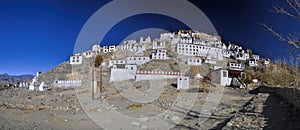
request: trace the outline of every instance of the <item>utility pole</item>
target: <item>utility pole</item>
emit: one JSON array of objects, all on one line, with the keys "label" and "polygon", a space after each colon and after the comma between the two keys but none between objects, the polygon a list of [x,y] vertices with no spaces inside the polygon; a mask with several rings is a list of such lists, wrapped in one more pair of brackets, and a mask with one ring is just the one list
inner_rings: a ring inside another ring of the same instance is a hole
[{"label": "utility pole", "polygon": [[100,73],[100,77],[99,75],[100,79],[99,85],[100,89],[99,88],[100,91],[100,98],[101,98],[103,90],[101,89],[103,89],[102,86],[102,65],[99,65]]},{"label": "utility pole", "polygon": [[93,54],[92,61],[92,100],[94,100],[94,77],[95,63],[95,59]]}]

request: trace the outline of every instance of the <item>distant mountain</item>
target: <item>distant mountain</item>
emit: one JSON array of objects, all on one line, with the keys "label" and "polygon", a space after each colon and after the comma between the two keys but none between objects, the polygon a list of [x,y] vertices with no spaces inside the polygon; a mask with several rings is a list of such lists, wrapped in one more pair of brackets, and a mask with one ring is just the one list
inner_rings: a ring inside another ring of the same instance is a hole
[{"label": "distant mountain", "polygon": [[17,76],[9,75],[5,73],[4,74],[0,74],[0,83],[3,84],[3,83],[6,84],[14,84],[19,82],[23,82],[28,80],[33,79],[34,76],[32,75],[23,75]]}]

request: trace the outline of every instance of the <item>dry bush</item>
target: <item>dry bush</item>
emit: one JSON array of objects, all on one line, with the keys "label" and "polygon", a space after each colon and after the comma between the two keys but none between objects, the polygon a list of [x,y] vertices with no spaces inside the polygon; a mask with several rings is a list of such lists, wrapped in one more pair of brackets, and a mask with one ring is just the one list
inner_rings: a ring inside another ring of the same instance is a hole
[{"label": "dry bush", "polygon": [[143,106],[140,104],[133,104],[128,106],[127,105],[127,109],[132,109],[141,108]]},{"label": "dry bush", "polygon": [[271,64],[263,70],[261,69],[254,73],[253,72],[249,74],[246,80],[250,83],[250,79],[257,78],[261,81],[260,82],[268,85],[275,86],[290,86],[299,87],[298,84],[299,70],[296,71],[298,72],[293,71],[294,66],[289,65],[285,63],[275,62],[277,63]]}]

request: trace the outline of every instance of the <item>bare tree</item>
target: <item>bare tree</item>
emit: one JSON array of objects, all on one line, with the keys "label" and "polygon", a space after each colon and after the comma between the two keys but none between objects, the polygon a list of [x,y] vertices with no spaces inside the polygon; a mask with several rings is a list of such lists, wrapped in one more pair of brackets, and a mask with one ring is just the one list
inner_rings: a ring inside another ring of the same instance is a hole
[{"label": "bare tree", "polygon": [[[300,22],[300,0],[286,0],[286,6],[282,5],[273,5],[271,9],[269,11],[277,14],[281,14],[281,15],[290,17]],[[289,33],[285,35],[281,34],[276,31],[270,26],[269,26],[265,23],[258,23],[262,26],[268,31],[270,32],[281,41],[284,42],[289,43],[287,44],[293,48],[293,49],[288,52],[290,53],[294,53],[298,51],[300,51],[300,33],[298,32],[289,32]],[[299,56],[298,54],[297,59],[300,59],[300,55]]]}]

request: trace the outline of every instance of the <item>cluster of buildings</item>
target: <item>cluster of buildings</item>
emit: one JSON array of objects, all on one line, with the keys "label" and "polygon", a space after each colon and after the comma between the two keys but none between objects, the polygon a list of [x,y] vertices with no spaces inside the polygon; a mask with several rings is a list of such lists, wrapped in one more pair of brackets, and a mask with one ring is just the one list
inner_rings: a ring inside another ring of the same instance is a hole
[{"label": "cluster of buildings", "polygon": [[[108,67],[111,68],[111,74],[110,81],[114,82],[126,80],[141,80],[146,79],[151,80],[165,78],[170,78],[187,79],[185,80],[178,80],[178,82],[189,81],[187,76],[179,72],[157,72],[155,71],[143,72],[139,70],[139,66],[144,64],[153,60],[166,60],[170,59],[168,56],[169,51],[176,52],[178,55],[185,56],[186,64],[193,66],[198,66],[204,63],[216,65],[217,61],[222,61],[229,58],[235,59],[237,62],[228,63],[228,67],[222,67],[213,71],[214,77],[219,77],[215,81],[222,85],[228,85],[233,82],[235,76],[236,77],[241,77],[246,64],[250,67],[256,67],[260,65],[266,65],[270,64],[270,60],[266,59],[261,59],[259,55],[252,54],[250,50],[245,50],[240,46],[232,44],[227,45],[221,42],[221,37],[207,34],[202,32],[190,30],[179,30],[178,32],[161,34],[159,39],[152,40],[150,37],[145,38],[141,37],[139,43],[135,40],[127,40],[118,46],[113,45],[100,47],[100,45],[93,45],[91,50],[81,53],[74,54],[70,58],[70,64],[75,65],[80,65],[85,58],[90,58],[99,54],[112,53],[116,51],[125,51],[133,54],[119,59],[109,59]],[[150,51],[150,55],[145,55],[145,51]],[[180,88],[185,88],[186,84]],[[235,82],[239,82],[237,78]]]}]

